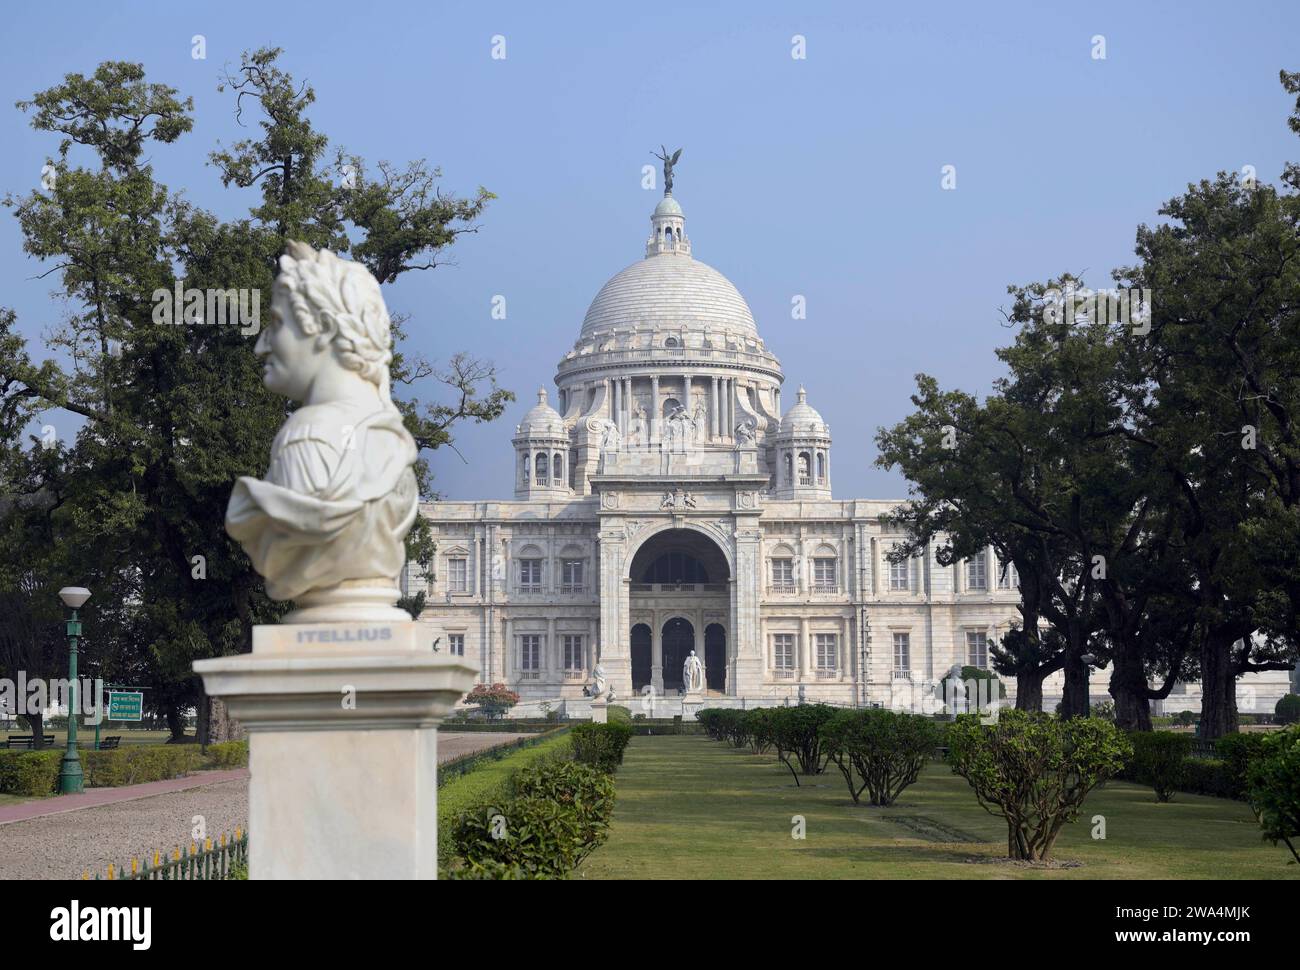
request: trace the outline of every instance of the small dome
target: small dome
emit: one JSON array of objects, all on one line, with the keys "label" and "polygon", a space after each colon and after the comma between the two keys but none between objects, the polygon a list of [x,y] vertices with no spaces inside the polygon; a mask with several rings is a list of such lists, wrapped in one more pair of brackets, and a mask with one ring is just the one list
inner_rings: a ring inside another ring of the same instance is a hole
[{"label": "small dome", "polygon": [[518,433],[523,434],[545,435],[561,437],[567,437],[567,431],[562,418],[547,402],[547,393],[544,387],[538,389],[538,403],[527,413],[518,427]]},{"label": "small dome", "polygon": [[780,426],[780,433],[784,434],[817,435],[829,435],[829,430],[818,411],[806,403],[806,390],[801,386],[798,391],[798,402],[783,416]]},{"label": "small dome", "polygon": [[665,196],[658,204],[654,211],[653,216],[685,216],[681,207],[671,196]]}]

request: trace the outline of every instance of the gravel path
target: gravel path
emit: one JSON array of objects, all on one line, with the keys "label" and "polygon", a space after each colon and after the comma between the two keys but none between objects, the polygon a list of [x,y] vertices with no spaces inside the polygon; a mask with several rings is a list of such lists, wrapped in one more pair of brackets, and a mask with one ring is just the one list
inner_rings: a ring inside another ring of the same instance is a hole
[{"label": "gravel path", "polygon": [[0,826],[0,880],[79,878],[84,870],[103,876],[110,861],[117,866],[128,865],[132,856],[142,857],[155,850],[167,850],[190,842],[195,816],[202,816],[208,834],[214,838],[247,823],[247,781],[237,780],[34,819]]},{"label": "gravel path", "polygon": [[[105,875],[108,863],[129,865],[132,855],[142,858],[156,850],[164,851],[190,842],[195,816],[202,816],[208,834],[214,838],[246,825],[248,815],[247,780],[241,780],[202,785],[202,772],[194,777],[201,787],[0,825],[0,880],[81,878],[83,871]],[[439,732],[438,755],[440,762],[477,750],[512,741],[526,735],[494,732]]]}]

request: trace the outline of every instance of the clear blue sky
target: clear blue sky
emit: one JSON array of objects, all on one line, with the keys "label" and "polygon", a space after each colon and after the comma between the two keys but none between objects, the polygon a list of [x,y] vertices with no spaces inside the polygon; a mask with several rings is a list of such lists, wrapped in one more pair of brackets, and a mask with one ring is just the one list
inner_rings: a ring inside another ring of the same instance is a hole
[{"label": "clear blue sky", "polygon": [[[424,158],[443,167],[445,189],[467,194],[481,184],[498,194],[476,235],[455,245],[454,265],[409,275],[388,289],[389,307],[413,314],[411,348],[442,359],[458,349],[492,359],[520,400],[501,422],[459,431],[457,449],[434,454],[436,484],[450,499],[510,496],[513,427],[575,339],[588,303],[606,279],[640,256],[655,195],[639,185],[651,148],[685,146],[675,185],[697,256],[729,276],[749,301],[765,340],[785,366],[787,404],[801,382],[833,430],[836,497],[900,497],[903,481],[873,468],[875,429],[904,417],[915,372],[928,371],[945,385],[985,393],[999,369],[991,351],[1009,338],[998,314],[1007,286],[1074,270],[1098,284],[1131,259],[1134,229],[1189,182],[1250,163],[1269,182],[1300,149],[1284,124],[1291,104],[1276,80],[1279,68],[1300,69],[1300,3],[1092,3],[1054,10],[1041,3],[882,5],[835,3],[275,3],[20,3],[5,10],[5,56],[0,61],[0,191],[28,192],[56,143],[10,106],[72,71],[88,73],[106,58],[141,61],[150,77],[195,97],[195,131],[152,155],[160,180],[226,217],[246,213],[251,196],[222,188],[205,155],[217,142],[238,139],[230,95],[215,92],[218,72],[250,47],[282,45],[284,66],[317,89],[313,121],[336,142],[372,161]],[[17,309],[24,333],[38,336],[61,312],[8,211],[0,213],[0,303]],[[941,166],[957,166],[957,191],[940,190]],[[490,319],[492,295],[508,297],[508,320]],[[793,294],[807,296],[808,320],[789,317]],[[806,61],[789,56],[794,34],[807,37]],[[506,60],[489,56],[495,33],[506,36]],[[194,34],[206,37],[206,61],[190,57]],[[1090,57],[1095,34],[1105,35],[1106,60]]]}]

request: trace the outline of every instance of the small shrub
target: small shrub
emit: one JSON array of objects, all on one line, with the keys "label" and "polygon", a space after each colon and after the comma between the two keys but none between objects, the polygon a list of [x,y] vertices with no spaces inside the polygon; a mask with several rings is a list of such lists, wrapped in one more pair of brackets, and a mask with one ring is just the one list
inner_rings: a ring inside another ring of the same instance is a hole
[{"label": "small shrub", "polygon": [[1300,722],[1300,694],[1289,693],[1280,698],[1275,707],[1275,717],[1278,724],[1288,725]]},{"label": "small shrub", "polygon": [[1060,720],[1044,713],[1013,710],[1002,710],[995,724],[982,725],[980,715],[960,715],[949,729],[949,759],[953,772],[967,779],[984,810],[1007,820],[1009,858],[1029,861],[1050,859],[1054,844],[1062,827],[1076,818],[1087,793],[1120,770],[1132,752],[1131,742],[1114,725],[1095,717]]},{"label": "small shrub", "polygon": [[1259,821],[1265,839],[1276,845],[1281,842],[1290,850],[1296,863],[1300,863],[1300,760],[1300,724],[1268,735],[1257,757],[1250,762],[1247,774],[1247,798]]},{"label": "small shrub", "polygon": [[55,794],[63,751],[58,749],[48,749],[36,751],[7,750],[0,750],[0,793],[21,796],[37,797]]},{"label": "small shrub", "polygon": [[499,719],[520,700],[520,695],[501,683],[489,684],[478,684],[465,696],[464,703],[468,705],[477,705],[488,719]]},{"label": "small shrub", "polygon": [[1132,764],[1135,779],[1140,783],[1153,786],[1157,802],[1169,802],[1183,781],[1185,764],[1192,749],[1192,737],[1185,734],[1163,731],[1133,732],[1130,737],[1133,750]]},{"label": "small shrub", "polygon": [[805,776],[819,774],[825,769],[826,757],[824,743],[821,734],[821,727],[835,715],[836,709],[824,704],[811,704],[791,707],[773,707],[770,722],[772,741],[782,762],[790,769],[797,785],[801,784],[790,759],[791,754],[799,761],[800,770]]},{"label": "small shrub", "polygon": [[1091,706],[1090,715],[1100,718],[1111,723],[1115,723],[1116,717],[1115,706],[1113,701],[1103,701]]},{"label": "small shrub", "polygon": [[924,716],[882,709],[839,711],[821,726],[821,735],[829,755],[842,772],[854,803],[858,803],[863,790],[868,793],[869,803],[874,806],[891,806],[904,789],[915,782],[922,767],[935,750],[939,734],[936,724]]},{"label": "small shrub", "polygon": [[607,773],[613,773],[623,761],[624,751],[632,736],[632,728],[624,722],[611,721],[607,723],[584,723],[576,725],[570,732],[573,742],[574,760],[579,763],[593,766]]},{"label": "small shrub", "polygon": [[742,712],[741,724],[748,742],[754,754],[764,754],[771,746],[773,742],[773,708],[756,708]]}]

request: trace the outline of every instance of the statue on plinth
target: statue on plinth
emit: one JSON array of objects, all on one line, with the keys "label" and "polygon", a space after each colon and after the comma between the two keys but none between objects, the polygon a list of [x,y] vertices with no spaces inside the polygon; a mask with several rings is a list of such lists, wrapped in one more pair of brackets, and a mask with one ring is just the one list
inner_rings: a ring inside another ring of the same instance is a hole
[{"label": "statue on plinth", "polygon": [[703,665],[693,649],[686,658],[683,664],[683,685],[686,693],[701,693],[704,689],[704,670]]},{"label": "statue on plinth", "polygon": [[607,699],[607,682],[606,675],[601,664],[597,663],[592,672],[593,679],[594,683],[591,691],[591,695],[594,699],[599,700]]},{"label": "statue on plinth", "polygon": [[265,359],[264,383],[269,389],[300,403],[273,439],[269,467],[264,478],[239,477],[233,490],[226,514],[226,531],[244,548],[274,601],[294,600],[298,607],[281,622],[308,622],[356,619],[410,620],[410,615],[394,606],[399,596],[397,580],[405,561],[404,539],[417,514],[416,446],[391,398],[389,368],[392,357],[391,323],[377,280],[364,266],[296,241],[289,241],[273,286],[270,323],[260,334],[254,352]]}]

